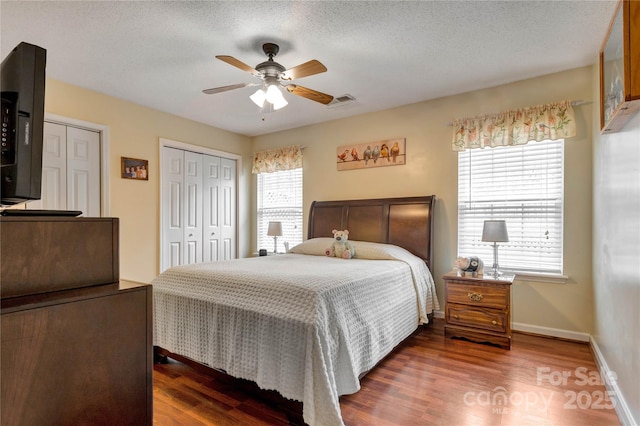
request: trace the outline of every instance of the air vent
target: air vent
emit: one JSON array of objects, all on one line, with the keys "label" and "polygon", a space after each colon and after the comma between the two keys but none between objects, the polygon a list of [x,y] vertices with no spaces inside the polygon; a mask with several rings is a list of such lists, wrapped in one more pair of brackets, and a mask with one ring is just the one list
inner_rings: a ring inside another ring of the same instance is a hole
[{"label": "air vent", "polygon": [[335,97],[332,102],[327,105],[327,108],[341,108],[355,103],[356,102],[355,98],[351,95],[347,94],[344,95]]}]

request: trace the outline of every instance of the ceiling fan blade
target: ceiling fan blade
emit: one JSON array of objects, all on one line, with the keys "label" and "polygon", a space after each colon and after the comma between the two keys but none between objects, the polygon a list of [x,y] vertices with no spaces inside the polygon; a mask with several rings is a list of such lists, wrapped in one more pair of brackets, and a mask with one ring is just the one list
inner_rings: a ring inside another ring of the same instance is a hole
[{"label": "ceiling fan blade", "polygon": [[216,58],[229,64],[249,73],[253,74],[257,74],[258,73],[254,68],[235,58],[231,56],[223,55],[217,55]]},{"label": "ceiling fan blade", "polygon": [[281,77],[284,80],[292,80],[301,78],[325,72],[328,70],[323,64],[315,59],[302,64],[284,71]]},{"label": "ceiling fan blade", "polygon": [[249,86],[254,86],[257,84],[251,83],[239,83],[241,84],[236,84],[225,86],[214,88],[203,90],[203,93],[208,94],[215,94],[240,88],[243,88]]},{"label": "ceiling fan blade", "polygon": [[333,96],[311,89],[293,84],[288,84],[290,85],[285,86],[289,92],[294,94],[323,104],[329,104],[333,100]]}]

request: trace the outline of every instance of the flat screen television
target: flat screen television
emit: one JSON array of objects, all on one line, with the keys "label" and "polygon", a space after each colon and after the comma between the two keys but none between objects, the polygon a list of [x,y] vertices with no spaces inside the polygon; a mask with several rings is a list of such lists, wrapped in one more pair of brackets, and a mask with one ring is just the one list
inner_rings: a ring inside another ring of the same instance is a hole
[{"label": "flat screen television", "polygon": [[22,41],[2,60],[0,85],[1,97],[1,129],[0,152],[1,177],[0,188],[0,205],[6,206],[41,198],[44,111],[46,50],[42,48]]}]

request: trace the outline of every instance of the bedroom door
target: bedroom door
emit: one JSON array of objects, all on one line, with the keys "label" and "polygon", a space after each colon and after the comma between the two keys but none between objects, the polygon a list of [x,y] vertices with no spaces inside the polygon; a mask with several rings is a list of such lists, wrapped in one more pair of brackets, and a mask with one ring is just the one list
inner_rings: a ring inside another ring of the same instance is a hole
[{"label": "bedroom door", "polygon": [[171,147],[162,146],[161,197],[162,226],[161,271],[176,265],[231,259],[236,258],[236,199],[237,185],[235,160]]}]

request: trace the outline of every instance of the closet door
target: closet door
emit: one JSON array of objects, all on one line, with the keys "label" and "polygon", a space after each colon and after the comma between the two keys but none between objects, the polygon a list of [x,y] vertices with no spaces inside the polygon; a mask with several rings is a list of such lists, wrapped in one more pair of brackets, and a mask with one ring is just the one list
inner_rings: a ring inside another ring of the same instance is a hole
[{"label": "closet door", "polygon": [[38,209],[57,210],[67,210],[67,127],[63,125],[45,122],[44,127],[43,156],[43,167],[41,197],[40,203],[35,201],[28,203],[29,207]]},{"label": "closet door", "polygon": [[183,216],[184,156],[184,151],[167,147],[163,147],[162,152],[162,164],[161,197],[162,203],[161,270],[163,271],[169,267],[176,266],[183,264],[184,236]]},{"label": "closet door", "polygon": [[236,207],[237,200],[236,199],[237,186],[236,173],[236,161],[231,159],[221,158],[221,206],[219,212],[221,219],[221,235],[223,260],[233,259],[236,258],[236,242],[237,238],[236,231],[236,218],[237,214]]},{"label": "closet door", "polygon": [[221,259],[221,236],[220,215],[219,213],[221,205],[220,200],[220,194],[221,190],[220,185],[220,168],[221,158],[209,155],[203,155],[203,162],[204,171],[203,182],[203,201],[204,205],[203,216],[203,261],[206,262],[216,261]]},{"label": "closet door", "polygon": [[162,150],[161,181],[161,272],[172,266],[202,262],[208,262],[236,258],[236,214],[237,185],[236,172],[236,160],[164,146]]},{"label": "closet door", "polygon": [[28,208],[55,210],[81,210],[84,217],[99,217],[101,213],[100,162],[100,134],[97,132],[49,122],[45,122],[44,129],[42,190],[40,201],[34,201],[27,204]]},{"label": "closet door", "polygon": [[203,228],[202,224],[203,210],[203,191],[202,186],[203,176],[202,167],[203,163],[202,154],[185,151],[184,156],[185,171],[184,182],[185,187],[184,212],[185,221],[184,226],[184,243],[185,245],[184,264],[190,264],[202,262],[202,254]]},{"label": "closet door", "polygon": [[232,259],[236,258],[236,161],[211,155],[203,155],[203,162],[205,170],[203,184],[204,196],[203,261],[207,262]]},{"label": "closet door", "polygon": [[73,127],[67,127],[67,210],[81,210],[86,217],[100,217],[100,140],[99,133]]}]

